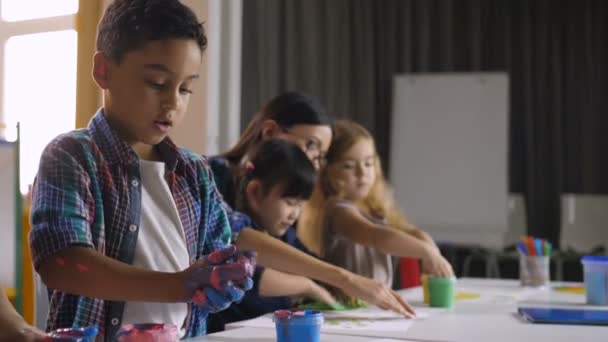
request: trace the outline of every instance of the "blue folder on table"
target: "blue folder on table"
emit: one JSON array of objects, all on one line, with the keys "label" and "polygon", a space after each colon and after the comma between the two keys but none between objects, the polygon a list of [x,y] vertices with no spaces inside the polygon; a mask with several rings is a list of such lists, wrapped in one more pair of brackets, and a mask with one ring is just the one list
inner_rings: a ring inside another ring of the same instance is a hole
[{"label": "blue folder on table", "polygon": [[534,323],[557,324],[588,325],[593,325],[608,326],[608,310],[580,309],[548,308],[527,308],[523,307],[518,309],[519,314],[528,321]]}]

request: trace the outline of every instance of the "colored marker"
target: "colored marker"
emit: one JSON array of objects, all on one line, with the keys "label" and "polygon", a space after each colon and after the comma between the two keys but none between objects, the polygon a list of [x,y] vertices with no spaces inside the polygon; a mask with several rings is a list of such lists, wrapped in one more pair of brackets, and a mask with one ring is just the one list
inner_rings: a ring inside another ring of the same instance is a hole
[{"label": "colored marker", "polygon": [[518,243],[517,241],[517,245],[519,252],[525,256],[526,255],[527,255],[525,244],[521,241],[519,241]]},{"label": "colored marker", "polygon": [[541,239],[537,238],[535,238],[534,241],[535,246],[535,250],[536,254],[540,256],[544,255],[542,247],[542,243]]},{"label": "colored marker", "polygon": [[534,256],[538,255],[536,253],[534,239],[533,237],[529,236],[528,239],[527,243],[528,251],[529,254],[528,255]]}]

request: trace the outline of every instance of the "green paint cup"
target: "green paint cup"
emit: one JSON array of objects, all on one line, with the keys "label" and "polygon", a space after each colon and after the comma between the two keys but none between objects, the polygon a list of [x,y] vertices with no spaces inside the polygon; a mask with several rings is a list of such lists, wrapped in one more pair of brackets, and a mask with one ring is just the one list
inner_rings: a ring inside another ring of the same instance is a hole
[{"label": "green paint cup", "polygon": [[428,277],[428,283],[430,299],[430,306],[433,307],[446,308],[450,308],[453,306],[454,302],[456,279],[454,278],[432,277]]}]

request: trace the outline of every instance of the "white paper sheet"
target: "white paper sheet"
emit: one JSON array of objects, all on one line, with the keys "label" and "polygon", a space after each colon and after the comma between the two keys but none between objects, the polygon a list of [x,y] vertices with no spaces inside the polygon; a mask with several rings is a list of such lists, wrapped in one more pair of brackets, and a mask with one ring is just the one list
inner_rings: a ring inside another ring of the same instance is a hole
[{"label": "white paper sheet", "polygon": [[[377,336],[383,332],[392,332],[405,333],[416,321],[424,319],[432,315],[436,310],[425,308],[417,308],[417,317],[414,319],[405,319],[398,315],[373,307],[369,308],[360,309],[336,312],[325,312],[325,321],[321,329],[322,333],[354,335],[365,336]],[[272,319],[272,315],[266,315],[248,321],[238,322],[238,327],[274,328],[275,324]]]},{"label": "white paper sheet", "polygon": [[[380,320],[395,320],[404,319],[402,315],[389,311],[384,311],[374,307],[364,308],[352,310],[338,311],[330,311],[324,312],[324,316],[326,320],[339,319],[357,319]],[[421,309],[423,310],[416,309],[417,317],[415,318],[420,319],[429,317],[431,311],[426,309]]]},{"label": "white paper sheet", "polygon": [[404,340],[386,339],[376,339],[368,341],[371,342],[413,342],[415,341],[408,340]]}]

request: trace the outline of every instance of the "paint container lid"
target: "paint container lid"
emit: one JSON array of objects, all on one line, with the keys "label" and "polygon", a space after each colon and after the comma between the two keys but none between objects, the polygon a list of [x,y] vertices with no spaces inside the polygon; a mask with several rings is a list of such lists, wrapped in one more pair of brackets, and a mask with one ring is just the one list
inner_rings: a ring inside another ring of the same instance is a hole
[{"label": "paint container lid", "polygon": [[98,328],[95,326],[85,328],[70,328],[58,329],[48,334],[47,341],[54,342],[94,342],[96,337],[98,333]]},{"label": "paint container lid", "polygon": [[583,256],[581,260],[583,264],[584,263],[608,263],[608,256],[597,256],[593,255],[595,256]]},{"label": "paint container lid", "polygon": [[274,322],[278,324],[295,325],[320,325],[323,323],[324,319],[322,312],[317,310],[302,310],[295,309],[291,310],[279,310],[274,312]]},{"label": "paint container lid", "polygon": [[138,324],[131,324],[123,325],[116,335],[116,340],[120,342],[132,342],[146,340],[151,340],[159,342],[176,342],[179,338],[179,333],[177,328],[174,324],[151,323],[142,323]]}]

